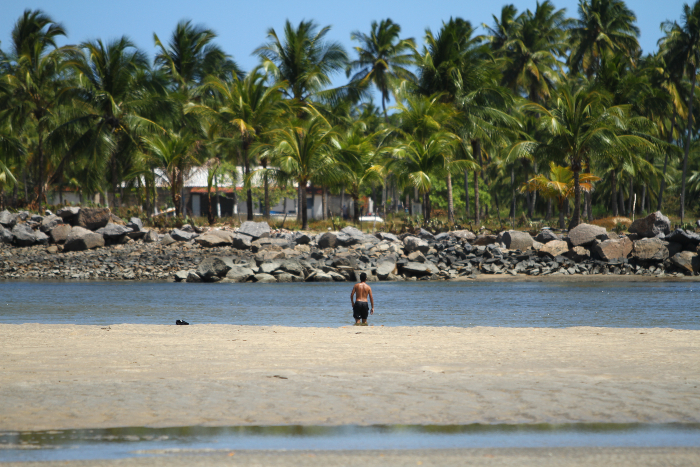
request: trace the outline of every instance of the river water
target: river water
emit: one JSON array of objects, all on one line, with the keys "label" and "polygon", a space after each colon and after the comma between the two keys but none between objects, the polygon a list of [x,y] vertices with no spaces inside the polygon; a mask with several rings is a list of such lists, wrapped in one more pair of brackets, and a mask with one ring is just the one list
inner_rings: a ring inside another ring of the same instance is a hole
[{"label": "river water", "polygon": [[[192,324],[213,323],[244,325],[338,327],[352,322],[350,299],[351,285],[347,283],[243,284],[230,283],[198,284],[162,282],[25,282],[0,281],[0,323],[58,323],[104,325],[127,323],[140,324],[174,324],[176,319],[184,319]],[[391,326],[460,326],[549,327],[593,326],[606,327],[667,327],[681,329],[700,329],[700,283],[658,282],[636,283],[604,282],[599,282],[457,283],[435,282],[390,282],[372,283],[375,300],[375,313],[369,324]]]}]

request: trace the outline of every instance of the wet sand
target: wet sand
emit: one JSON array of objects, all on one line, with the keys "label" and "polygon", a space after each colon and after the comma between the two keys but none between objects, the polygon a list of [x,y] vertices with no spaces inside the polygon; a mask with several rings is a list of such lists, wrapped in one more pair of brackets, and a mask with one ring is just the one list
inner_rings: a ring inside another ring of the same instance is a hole
[{"label": "wet sand", "polygon": [[700,422],[700,331],[667,329],[577,328],[492,328],[370,327],[308,328],[207,325],[176,326],[132,325],[96,326],[25,324],[0,326],[0,430],[40,430],[80,428],[263,425],[416,424],[634,422],[643,423]]}]

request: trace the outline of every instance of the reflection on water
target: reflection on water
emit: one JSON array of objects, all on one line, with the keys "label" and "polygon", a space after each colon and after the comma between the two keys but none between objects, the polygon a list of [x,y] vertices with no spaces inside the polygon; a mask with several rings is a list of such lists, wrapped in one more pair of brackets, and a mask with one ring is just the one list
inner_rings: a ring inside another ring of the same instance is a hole
[{"label": "reflection on water", "polygon": [[112,458],[192,452],[203,452],[235,450],[349,450],[483,448],[528,447],[681,447],[700,447],[700,424],[673,424],[651,425],[638,424],[490,425],[473,424],[469,425],[427,425],[333,426],[263,426],[148,428],[140,427],[88,430],[0,433],[0,461],[32,461]]},{"label": "reflection on water", "polygon": [[[349,297],[351,283],[312,284],[199,284],[136,282],[0,282],[0,323],[22,323],[29,322],[107,325],[124,323],[173,324],[177,318],[193,323],[218,323],[248,325],[339,326],[352,321]],[[629,327],[669,327],[681,329],[700,329],[700,284],[667,282],[631,283],[600,282],[590,283],[461,283],[427,282],[397,283],[371,283],[374,291],[376,310],[369,320],[372,324],[390,326],[461,326],[548,327],[592,326]]]}]

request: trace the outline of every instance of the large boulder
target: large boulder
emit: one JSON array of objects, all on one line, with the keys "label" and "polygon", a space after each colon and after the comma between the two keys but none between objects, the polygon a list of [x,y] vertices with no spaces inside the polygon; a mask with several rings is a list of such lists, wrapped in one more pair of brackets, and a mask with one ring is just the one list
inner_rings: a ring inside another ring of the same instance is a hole
[{"label": "large boulder", "polygon": [[360,230],[351,226],[349,226],[342,229],[340,233],[348,236],[353,240],[352,244],[377,243],[380,241],[375,235],[365,234]]},{"label": "large boulder", "polygon": [[59,216],[55,215],[48,215],[42,219],[41,223],[39,228],[41,232],[45,233],[49,232],[53,229],[58,225],[64,224],[63,218]]},{"label": "large boulder", "polygon": [[34,231],[28,224],[16,224],[12,229],[12,233],[14,240],[15,245],[23,247],[28,246],[34,245],[36,243],[36,239]]},{"label": "large boulder", "polygon": [[210,257],[204,259],[198,266],[196,272],[204,281],[212,281],[216,278],[223,278],[231,268],[223,259],[216,257]]},{"label": "large boulder", "polygon": [[422,276],[431,275],[439,273],[439,269],[431,262],[427,261],[423,263],[415,262],[408,262],[401,266],[401,271],[405,274],[411,276]]},{"label": "large boulder", "polygon": [[129,221],[126,226],[132,230],[134,232],[139,232],[143,230],[143,224],[140,218],[136,217],[131,217]]},{"label": "large boulder", "polygon": [[254,239],[262,238],[270,236],[270,229],[269,225],[265,222],[261,222],[245,221],[238,230],[238,233],[250,236]]},{"label": "large boulder", "polygon": [[281,264],[280,269],[289,273],[295,276],[304,276],[305,268],[299,260],[294,259],[290,259],[285,261]]},{"label": "large boulder", "polygon": [[383,240],[391,242],[400,242],[399,238],[395,235],[390,233],[380,232],[375,233],[375,235],[378,239],[383,241]]},{"label": "large boulder", "polygon": [[47,235],[43,232],[39,231],[35,231],[35,240],[36,244],[43,245],[48,245],[49,241],[49,236]]},{"label": "large boulder", "polygon": [[177,242],[170,234],[165,234],[161,240],[160,241],[161,245],[166,246],[173,244]]},{"label": "large boulder", "polygon": [[607,240],[595,245],[593,250],[601,260],[608,261],[620,261],[628,257],[628,255],[633,251],[633,243],[629,238],[625,237],[615,240]]},{"label": "large boulder", "polygon": [[5,210],[0,213],[0,225],[1,225],[9,229],[12,229],[16,225],[18,216]]},{"label": "large boulder", "polygon": [[154,230],[148,230],[145,234],[143,238],[143,242],[146,243],[154,243],[159,241],[160,239],[158,233]]},{"label": "large boulder", "polygon": [[397,274],[397,265],[395,260],[389,259],[383,259],[377,264],[377,268],[376,273],[377,277],[382,280],[386,280],[390,277],[388,276]]},{"label": "large boulder", "polygon": [[13,243],[13,236],[10,229],[7,229],[0,225],[0,243],[9,244]]},{"label": "large boulder", "polygon": [[131,232],[131,229],[124,226],[112,223],[110,223],[103,227],[97,229],[96,233],[103,235],[106,241],[110,243],[120,243],[124,240],[127,233]]},{"label": "large boulder", "polygon": [[70,233],[66,239],[64,247],[64,251],[81,251],[105,246],[105,240],[102,235],[91,231],[82,227],[76,226],[71,229]]},{"label": "large boulder", "polygon": [[539,249],[538,254],[541,256],[548,256],[553,257],[560,256],[565,254],[569,251],[569,247],[568,242],[560,240],[553,240],[545,244]]},{"label": "large boulder", "polygon": [[109,208],[80,208],[77,220],[77,225],[79,226],[93,231],[105,226],[111,221],[111,213]]},{"label": "large boulder", "polygon": [[503,233],[502,237],[502,241],[505,245],[507,249],[514,250],[519,250],[524,251],[533,246],[533,239],[529,233],[521,231],[510,230]]},{"label": "large boulder", "polygon": [[49,233],[52,241],[57,244],[61,244],[65,242],[71,231],[72,227],[68,224],[60,224],[53,228]]},{"label": "large boulder", "polygon": [[632,256],[643,261],[649,261],[660,262],[669,258],[669,253],[666,242],[657,238],[643,238],[643,239],[633,242],[633,251]]},{"label": "large boulder", "polygon": [[58,210],[56,214],[62,218],[65,223],[72,225],[76,225],[78,220],[78,216],[80,212],[81,208],[79,207],[65,207]]},{"label": "large boulder", "polygon": [[311,236],[306,233],[297,231],[298,232],[292,232],[290,241],[297,245],[305,245],[310,243],[311,241]]},{"label": "large boulder", "polygon": [[288,240],[283,238],[275,238],[263,237],[251,242],[251,246],[254,252],[265,249],[273,248],[277,247],[281,249],[290,247]]},{"label": "large boulder", "polygon": [[452,231],[448,232],[451,236],[457,239],[469,241],[469,242],[473,241],[476,237],[476,235],[472,232],[468,230],[455,230],[457,231]]},{"label": "large boulder", "polygon": [[652,213],[643,218],[635,220],[628,229],[630,233],[636,233],[643,237],[654,237],[662,233],[665,235],[670,233],[670,220],[659,211]]},{"label": "large boulder", "polygon": [[239,265],[234,265],[227,273],[224,280],[228,282],[244,282],[255,275],[252,269]]},{"label": "large boulder", "polygon": [[435,236],[430,232],[422,228],[420,228],[418,233],[417,234],[418,237],[427,241],[429,241],[433,240]]},{"label": "large boulder", "polygon": [[277,282],[277,279],[272,275],[264,273],[259,273],[254,275],[254,278],[255,282],[264,283],[272,283]]},{"label": "large boulder", "polygon": [[239,250],[250,250],[252,242],[251,241],[251,237],[247,235],[235,233],[232,237],[232,247]]},{"label": "large boulder", "polygon": [[317,242],[320,249],[335,248],[337,245],[337,235],[332,232],[324,232],[320,237]]},{"label": "large boulder", "polygon": [[259,266],[259,273],[271,274],[275,271],[277,271],[283,263],[283,261],[275,260],[272,260],[261,263]]},{"label": "large boulder", "polygon": [[681,244],[684,248],[689,247],[692,249],[700,244],[700,235],[692,232],[681,229],[676,229],[670,234],[665,236],[665,241],[673,242]]},{"label": "large boulder", "polygon": [[561,240],[561,237],[553,232],[552,230],[548,229],[544,229],[539,232],[535,238],[535,241],[545,244],[551,241],[557,240]]},{"label": "large boulder", "polygon": [[700,256],[696,253],[688,251],[685,251],[674,254],[671,258],[671,262],[675,265],[680,268],[685,272],[693,274],[697,274],[700,270]]},{"label": "large boulder", "polygon": [[212,230],[203,234],[195,239],[195,242],[203,246],[208,248],[224,246],[230,246],[233,242],[233,233],[228,231],[218,230]]},{"label": "large boulder", "polygon": [[174,229],[169,233],[173,240],[178,241],[188,241],[197,238],[198,234],[191,232],[187,232],[183,230],[179,229]]},{"label": "large boulder", "polygon": [[430,248],[429,244],[424,240],[417,237],[409,236],[403,239],[403,241],[405,248],[404,248],[407,254],[416,251],[426,254]]},{"label": "large boulder", "polygon": [[595,241],[597,239],[607,240],[607,230],[603,227],[598,226],[582,223],[570,230],[568,236],[572,246],[591,246]]}]

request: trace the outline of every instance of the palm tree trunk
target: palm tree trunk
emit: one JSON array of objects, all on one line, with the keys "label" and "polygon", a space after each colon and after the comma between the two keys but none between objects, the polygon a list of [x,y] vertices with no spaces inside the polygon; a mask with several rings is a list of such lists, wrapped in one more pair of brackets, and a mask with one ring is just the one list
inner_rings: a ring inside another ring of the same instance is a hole
[{"label": "palm tree trunk", "polygon": [[612,213],[613,217],[619,216],[617,201],[617,177],[616,170],[613,168],[611,172],[611,201]]},{"label": "palm tree trunk", "polygon": [[298,184],[297,189],[297,222],[301,222],[302,220],[302,209],[306,209],[306,205],[302,206],[302,188],[300,184]]},{"label": "palm tree trunk", "polygon": [[691,80],[691,91],[688,102],[688,113],[687,136],[682,174],[680,209],[681,225],[684,221],[685,209],[685,198],[687,175],[687,170],[692,133],[693,111],[693,106],[695,93],[696,79],[696,74],[693,70]]},{"label": "palm tree trunk", "polygon": [[382,195],[382,214],[384,219],[386,219],[386,214],[387,194],[387,178],[383,178]]},{"label": "palm tree trunk", "polygon": [[43,190],[44,186],[44,163],[43,140],[41,131],[39,131],[38,142],[38,162],[39,166],[38,189],[38,198],[37,202],[40,215],[42,212]]},{"label": "palm tree trunk", "polygon": [[565,223],[565,207],[568,206],[568,202],[566,199],[564,202],[560,202],[559,205],[559,227],[562,231],[566,228]]},{"label": "palm tree trunk", "polygon": [[634,184],[633,177],[630,177],[630,181],[629,200],[628,199],[629,206],[627,211],[631,216],[633,213],[633,208],[634,188]]},{"label": "palm tree trunk", "polygon": [[327,219],[327,193],[325,185],[323,186],[322,187],[322,219],[325,220]]},{"label": "palm tree trunk", "polygon": [[625,212],[624,193],[622,180],[621,178],[618,188],[619,195],[620,213],[622,216],[626,216],[628,214]]},{"label": "palm tree trunk", "polygon": [[359,197],[359,191],[354,189],[351,195],[353,200],[353,219],[354,223],[359,223],[360,214]]},{"label": "palm tree trunk", "polygon": [[431,212],[429,193],[427,192],[423,194],[424,202],[424,221],[426,221],[430,220],[431,216]]},{"label": "palm tree trunk", "polygon": [[[254,218],[253,213],[253,206],[252,191],[250,183],[246,183],[246,198],[247,220],[251,222]],[[246,177],[247,180],[250,172],[250,166],[249,162],[246,157],[244,164],[244,168]]]},{"label": "palm tree trunk", "polygon": [[552,216],[552,203],[551,198],[548,198],[547,200],[547,204],[545,220],[550,220]]},{"label": "palm tree trunk", "polygon": [[[669,156],[668,150],[665,155],[663,174],[660,187],[657,206],[657,210],[661,211],[662,208],[663,196],[666,185],[666,178],[667,167]],[[667,138],[667,142],[670,146],[673,140],[673,131],[675,127],[676,112],[674,107],[669,133]]]},{"label": "palm tree trunk", "polygon": [[263,177],[264,189],[264,198],[263,217],[269,220],[270,216],[270,208],[269,187],[269,183],[267,174],[266,170],[267,166],[267,160],[263,158],[261,161],[261,164],[263,168],[264,178]]},{"label": "palm tree trunk", "polygon": [[465,200],[466,219],[468,219],[471,217],[470,212],[469,185],[469,173],[465,169],[464,174],[465,198]]},{"label": "palm tree trunk", "polygon": [[447,184],[448,218],[448,222],[454,223],[454,210],[453,191],[451,175],[448,171],[447,178]]},{"label": "palm tree trunk", "polygon": [[[478,175],[476,171],[474,173],[475,195],[475,223],[478,229],[480,222],[480,215],[479,196]],[[477,160],[481,168],[481,146],[479,140],[472,140],[471,142],[474,156]]]},{"label": "palm tree trunk", "polygon": [[642,189],[641,200],[638,211],[636,212],[640,213],[644,211],[645,209],[647,190],[647,185],[645,184]]},{"label": "palm tree trunk", "polygon": [[575,192],[574,199],[574,211],[569,226],[569,231],[580,224],[580,215],[581,193],[579,176],[580,168],[580,163],[573,163],[572,167],[574,175],[574,188]]},{"label": "palm tree trunk", "polygon": [[[308,230],[308,214],[305,204],[302,210],[302,230]],[[299,184],[301,187],[302,201],[306,201],[307,197],[307,191],[306,182],[300,180]]]},{"label": "palm tree trunk", "polygon": [[345,188],[344,185],[341,189],[340,194],[341,198],[340,202],[341,206],[341,216],[340,214],[341,219],[345,218]]}]

